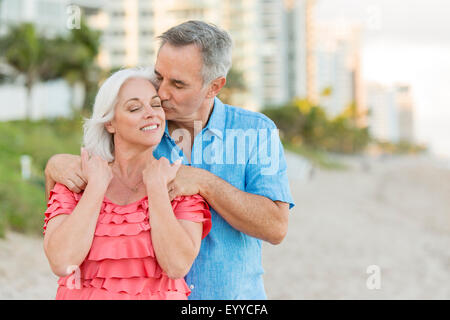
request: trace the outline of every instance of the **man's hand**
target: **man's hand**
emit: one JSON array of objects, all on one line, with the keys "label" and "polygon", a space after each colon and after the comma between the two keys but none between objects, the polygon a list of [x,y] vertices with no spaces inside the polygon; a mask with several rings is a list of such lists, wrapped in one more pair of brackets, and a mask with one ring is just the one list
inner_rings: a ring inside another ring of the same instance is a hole
[{"label": "man's hand", "polygon": [[[51,185],[50,189],[54,188],[53,187],[54,183],[60,183],[64,185],[73,192],[78,193],[85,189],[87,182],[83,175],[81,165],[81,160],[80,156],[67,154],[58,154],[51,157],[48,162],[46,167],[45,172],[47,183],[50,183]],[[53,180],[52,184],[49,180]]]},{"label": "man's hand", "polygon": [[204,175],[207,171],[197,168],[185,165],[181,165],[177,172],[175,179],[171,181],[168,185],[169,195],[171,201],[178,196],[186,196],[198,194],[200,193],[200,182]]}]

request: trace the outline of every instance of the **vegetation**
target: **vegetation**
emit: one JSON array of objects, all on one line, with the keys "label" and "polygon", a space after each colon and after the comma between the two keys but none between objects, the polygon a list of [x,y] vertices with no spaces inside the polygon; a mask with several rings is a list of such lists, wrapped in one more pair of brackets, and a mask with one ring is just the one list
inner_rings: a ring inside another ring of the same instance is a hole
[{"label": "vegetation", "polygon": [[[78,154],[82,136],[81,118],[79,117],[75,120],[60,119],[36,121],[13,121],[0,123],[0,175],[2,179],[0,186],[0,237],[4,236],[5,228],[9,228],[23,233],[42,234],[43,214],[46,209],[44,171],[47,160],[56,153],[69,153]],[[21,155],[29,155],[32,159],[32,176],[30,180],[23,180],[21,176],[21,168],[20,159]]]},{"label": "vegetation", "polygon": [[31,95],[33,86],[39,81],[46,81],[63,77],[73,89],[76,82],[82,85],[85,93],[82,108],[90,111],[102,73],[96,61],[99,52],[100,40],[100,32],[90,29],[82,19],[80,28],[71,30],[66,35],[53,38],[48,38],[36,29],[32,23],[24,23],[10,26],[7,34],[0,38],[1,62],[5,63],[12,71],[10,75],[1,75],[0,80],[19,80],[23,78],[27,94],[27,119],[31,118]]},{"label": "vegetation", "polygon": [[33,24],[29,23],[24,23],[19,25],[10,27],[9,31],[0,41],[0,48],[3,53],[2,58],[13,70],[13,79],[23,77],[27,95],[27,100],[26,111],[27,118],[31,118],[31,95],[32,89],[36,82],[53,79],[58,77],[53,68],[52,59],[50,52],[52,47],[52,41],[44,37],[38,33]]},{"label": "vegetation", "polygon": [[242,72],[232,67],[229,71],[227,75],[227,80],[226,84],[222,89],[218,97],[226,104],[234,105],[233,96],[234,98],[237,94],[246,92],[247,88],[245,82],[244,77]]},{"label": "vegetation", "polygon": [[280,130],[282,139],[284,143],[293,147],[303,146],[308,148],[326,152],[333,152],[351,154],[363,151],[370,141],[371,141],[367,127],[360,128],[356,124],[356,120],[352,111],[351,113],[352,105],[341,114],[333,118],[329,117],[322,107],[314,105],[305,100],[297,99],[284,106],[267,108],[262,111],[264,113],[275,122]]}]

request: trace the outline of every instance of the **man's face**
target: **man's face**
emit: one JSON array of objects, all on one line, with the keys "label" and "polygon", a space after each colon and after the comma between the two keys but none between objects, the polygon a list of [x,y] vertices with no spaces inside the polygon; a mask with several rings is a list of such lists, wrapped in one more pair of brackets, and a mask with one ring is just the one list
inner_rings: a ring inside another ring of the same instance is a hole
[{"label": "man's face", "polygon": [[200,50],[195,45],[191,45],[176,47],[166,43],[161,48],[158,55],[155,67],[155,72],[160,83],[158,94],[161,99],[163,108],[165,112],[167,120],[182,121],[192,121],[202,118],[201,112],[201,108],[205,101],[208,90],[208,86],[203,87],[202,69],[203,63]]}]

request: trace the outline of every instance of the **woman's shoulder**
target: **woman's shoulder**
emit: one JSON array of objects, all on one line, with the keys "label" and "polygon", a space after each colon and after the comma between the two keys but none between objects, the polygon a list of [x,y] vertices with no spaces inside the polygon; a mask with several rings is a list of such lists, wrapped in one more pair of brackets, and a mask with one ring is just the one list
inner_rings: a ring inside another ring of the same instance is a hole
[{"label": "woman's shoulder", "polygon": [[78,201],[81,196],[81,194],[75,193],[70,190],[64,185],[60,183],[56,183],[52,190],[51,190],[49,195],[49,199],[52,199],[52,197],[58,196],[58,198],[63,199],[69,200],[69,199],[73,201],[73,200]]}]

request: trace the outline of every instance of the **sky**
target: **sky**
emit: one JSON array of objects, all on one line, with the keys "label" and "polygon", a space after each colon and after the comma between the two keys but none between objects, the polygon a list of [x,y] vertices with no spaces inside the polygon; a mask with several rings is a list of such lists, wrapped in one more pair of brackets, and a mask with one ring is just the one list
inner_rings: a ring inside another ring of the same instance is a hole
[{"label": "sky", "polygon": [[411,84],[415,111],[414,119],[415,135],[418,142],[428,143],[432,152],[450,159],[450,0],[316,0],[315,15],[317,21],[331,20],[346,23],[360,23],[364,29],[361,40],[362,50],[362,73],[365,80],[374,81],[385,84],[401,83],[405,82]]}]

